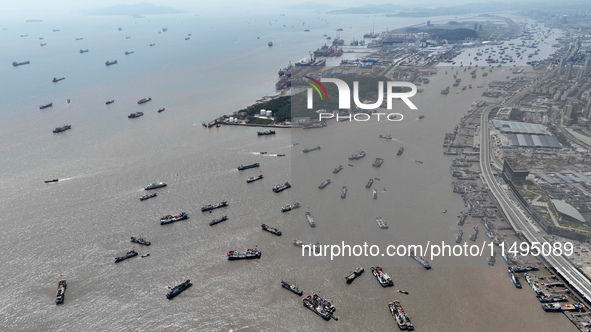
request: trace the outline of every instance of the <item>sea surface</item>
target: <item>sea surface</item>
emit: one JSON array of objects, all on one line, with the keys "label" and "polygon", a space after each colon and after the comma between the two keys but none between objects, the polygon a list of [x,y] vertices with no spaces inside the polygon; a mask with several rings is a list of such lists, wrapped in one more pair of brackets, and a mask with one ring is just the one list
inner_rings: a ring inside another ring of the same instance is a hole
[{"label": "sea surface", "polygon": [[[6,290],[0,294],[0,331],[298,331],[384,331],[397,329],[386,304],[399,299],[419,331],[479,330],[564,331],[575,328],[561,314],[545,314],[530,289],[515,290],[500,256],[495,267],[487,266],[486,257],[434,258],[429,272],[408,257],[301,257],[301,249],[292,245],[292,239],[325,244],[374,244],[383,248],[389,244],[453,243],[457,229],[456,215],[465,208],[460,198],[450,191],[449,156],[442,155],[441,141],[478,98],[483,89],[454,90],[446,97],[439,92],[454,79],[440,70],[413,100],[420,109],[414,112],[397,102],[394,110],[406,116],[402,122],[332,122],[324,130],[277,129],[274,136],[256,136],[256,128],[225,126],[205,130],[200,123],[240,110],[262,96],[274,94],[278,69],[301,59],[327,42],[323,34],[335,37],[337,28],[347,43],[369,31],[374,23],[376,32],[447,18],[388,18],[376,16],[324,15],[307,12],[287,12],[270,15],[228,16],[211,18],[190,14],[138,18],[76,16],[60,19],[45,18],[42,23],[25,23],[23,19],[4,22],[0,34],[0,76],[4,78],[0,107],[0,204],[2,215],[0,250],[4,257],[0,275]],[[281,279],[295,282],[307,293],[316,292],[333,301],[339,321],[326,322],[301,306],[301,298],[279,287]],[[256,247],[263,251],[261,260],[229,262],[225,252]],[[395,288],[382,288],[370,274],[371,265],[380,265],[393,277]],[[170,302],[164,297],[168,289],[190,278],[195,285]],[[158,197],[139,202],[146,184],[163,180],[169,186],[157,190]],[[54,300],[59,275],[68,280],[65,304],[56,307]],[[159,225],[160,216],[187,211],[190,219],[164,226]],[[228,200],[231,206],[209,213],[199,212],[202,205]],[[359,265],[367,271],[350,286],[343,279]],[[113,260],[133,248],[147,258],[135,257],[114,265]],[[153,243],[148,247],[130,244],[130,236],[142,236]],[[281,238],[261,230],[261,222],[283,230]],[[376,177],[377,201],[365,187],[369,177]],[[504,79],[511,69],[498,67],[487,78]],[[292,188],[276,195],[270,188],[288,180]],[[280,207],[298,201],[303,207],[283,214]],[[309,209],[318,225],[312,230],[303,215]],[[350,163],[346,158],[363,149],[368,156]],[[236,166],[258,162],[262,167],[240,172]],[[380,231],[374,218],[382,216],[391,228]],[[51,130],[66,123],[73,129],[54,135]],[[212,227],[208,222],[224,214],[230,219]],[[467,219],[464,238],[479,220]],[[321,192],[316,186],[328,177],[333,182]],[[370,166],[377,156],[386,160],[380,169]],[[145,116],[128,120],[127,114],[143,110]],[[263,173],[264,179],[248,184],[245,179]],[[320,145],[323,149],[306,154],[301,150]],[[392,134],[393,141],[378,139],[379,133]],[[342,185],[349,187],[346,199],[340,199]],[[138,106],[138,99],[151,96],[152,101]],[[29,65],[11,67],[12,62],[31,61]],[[331,171],[341,163],[345,168],[336,175]],[[53,101],[53,107],[40,110],[39,105]],[[406,149],[402,156],[395,156],[400,145]],[[59,178],[59,183],[44,184],[44,180]],[[352,60],[363,53],[344,53]],[[116,65],[104,66],[106,60],[118,60]],[[481,227],[478,244],[485,240]],[[458,72],[467,81],[470,73]],[[52,84],[53,77],[66,79]]]}]

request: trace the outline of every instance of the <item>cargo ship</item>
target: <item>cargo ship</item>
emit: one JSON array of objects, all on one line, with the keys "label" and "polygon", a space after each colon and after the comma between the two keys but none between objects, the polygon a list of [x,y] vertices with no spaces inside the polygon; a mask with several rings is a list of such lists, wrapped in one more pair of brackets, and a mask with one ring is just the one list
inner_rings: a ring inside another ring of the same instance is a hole
[{"label": "cargo ship", "polygon": [[297,202],[292,205],[289,204],[281,208],[282,213],[283,212],[287,212],[297,208],[301,207],[301,204],[298,202]]},{"label": "cargo ship", "polygon": [[213,219],[209,224],[211,226],[215,225],[222,222],[229,219],[228,218],[225,214],[224,216],[221,216],[223,217]]},{"label": "cargo ship", "polygon": [[180,214],[175,216],[169,215],[168,215],[161,217],[160,222],[161,225],[170,224],[179,221],[183,220],[188,219],[188,214],[185,212],[181,212]]},{"label": "cargo ship", "polygon": [[53,103],[52,102],[42,105],[39,106],[39,109],[43,109],[48,108],[53,106]]},{"label": "cargo ship", "polygon": [[26,61],[22,62],[13,62],[12,64],[14,67],[23,65],[28,64],[30,64],[30,61]]},{"label": "cargo ship", "polygon": [[544,303],[541,308],[545,311],[550,312],[571,311],[577,311],[585,309],[585,305],[581,303],[569,304],[559,305],[561,304],[555,303]]},{"label": "cargo ship", "polygon": [[414,331],[414,327],[405,311],[403,309],[399,301],[395,301],[388,304],[390,312],[394,318],[400,330]]},{"label": "cargo ship", "polygon": [[112,60],[114,61],[106,61],[105,64],[107,66],[114,65],[112,64],[117,64],[117,60]]},{"label": "cargo ship", "polygon": [[202,207],[201,210],[203,212],[210,212],[214,210],[220,208],[229,206],[228,201],[223,201],[219,203],[214,205],[210,204],[207,205]]},{"label": "cargo ship", "polygon": [[302,300],[304,306],[322,318],[327,321],[332,318],[336,320],[338,319],[333,315],[336,309],[331,303],[331,302],[322,298],[318,295],[314,293],[313,295],[309,295]]},{"label": "cargo ship", "polygon": [[140,201],[143,201],[157,196],[157,193],[152,193],[154,194],[148,194],[141,197],[140,196]]},{"label": "cargo ship", "polygon": [[359,267],[352,272],[345,278],[347,284],[351,284],[357,277],[361,275],[364,271],[363,267]]},{"label": "cargo ship", "polygon": [[535,265],[521,265],[512,267],[512,271],[515,272],[519,273],[524,272],[537,271],[539,270],[538,266],[534,264]]},{"label": "cargo ship", "polygon": [[479,232],[478,226],[475,226],[474,225],[473,230],[469,239],[471,240],[469,241],[476,241],[477,237],[477,236]]},{"label": "cargo ship", "polygon": [[371,267],[372,274],[373,274],[376,279],[380,284],[383,287],[387,287],[394,286],[393,282],[388,274],[384,272],[382,268],[378,266],[374,267]]},{"label": "cargo ship", "polygon": [[322,189],[329,185],[331,182],[331,180],[329,179],[327,179],[321,183],[318,187],[320,189]]},{"label": "cargo ship", "polygon": [[261,132],[257,132],[257,134],[258,136],[273,135],[275,134],[275,131],[273,130],[269,130],[267,131]]},{"label": "cargo ship", "polygon": [[65,279],[61,279],[58,284],[58,286],[56,298],[55,303],[58,304],[63,304],[63,303],[65,299],[65,293],[67,288],[67,284]]},{"label": "cargo ship", "polygon": [[272,187],[273,192],[278,193],[286,189],[291,188],[291,184],[288,182],[283,183],[285,184],[276,185],[273,189]]},{"label": "cargo ship", "polygon": [[379,168],[383,163],[383,158],[375,158],[377,159],[373,162],[372,166],[375,167]]},{"label": "cargo ship", "polygon": [[127,252],[125,256],[116,257],[114,262],[117,263],[130,258],[137,256],[139,254],[134,250],[130,250],[132,251]]},{"label": "cargo ship", "polygon": [[243,253],[237,250],[232,250],[227,253],[228,260],[232,260],[251,259],[260,259],[261,255],[261,253],[255,246],[255,249],[248,249]]},{"label": "cargo ship", "polygon": [[142,112],[136,112],[134,113],[130,113],[132,114],[128,115],[128,118],[137,118],[142,116],[145,114]]},{"label": "cargo ship", "polygon": [[322,148],[319,146],[317,146],[317,147],[309,149],[307,148],[303,150],[303,153],[306,153],[319,150]]},{"label": "cargo ship", "polygon": [[46,183],[50,183],[57,182],[60,180],[58,179],[54,179],[50,180],[45,180],[44,182]]},{"label": "cargo ship", "polygon": [[367,185],[366,183],[366,187],[367,189],[371,188],[372,185],[374,180],[372,179],[374,178],[370,178],[368,181]]},{"label": "cargo ship", "polygon": [[160,182],[156,183],[152,183],[148,185],[145,186],[144,190],[148,190],[155,189],[168,186],[167,185],[167,184],[163,182]]},{"label": "cargo ship", "polygon": [[299,289],[299,287],[295,285],[289,283],[282,280],[281,281],[281,286],[286,289],[297,295],[301,296],[303,295],[303,291]]},{"label": "cargo ship", "polygon": [[340,172],[343,168],[343,167],[344,166],[340,165],[332,171],[334,175],[335,174],[336,174]]},{"label": "cargo ship", "polygon": [[71,125],[63,125],[65,126],[58,127],[53,130],[53,133],[58,133],[71,129]]},{"label": "cargo ship", "polygon": [[415,255],[414,249],[411,248],[409,253],[412,258],[414,259],[422,266],[426,269],[431,269],[431,267],[429,261],[423,256],[419,256]]},{"label": "cargo ship", "polygon": [[143,98],[141,99],[136,103],[141,104],[146,103],[152,100],[151,97],[147,97],[149,98]]},{"label": "cargo ship", "polygon": [[347,192],[347,187],[345,186],[342,187],[341,197],[342,199],[346,198]]},{"label": "cargo ship", "polygon": [[130,239],[131,242],[139,244],[148,246],[152,244],[151,243],[150,241],[147,241],[143,238],[137,238],[132,236]]},{"label": "cargo ship", "polygon": [[310,212],[308,211],[306,211],[305,214],[306,218],[309,223],[311,227],[316,227],[316,225]]},{"label": "cargo ship", "polygon": [[184,282],[178,285],[171,289],[169,286],[170,291],[166,294],[166,298],[169,300],[173,299],[175,297],[187,289],[192,286],[191,279],[189,279]]},{"label": "cargo ship", "polygon": [[519,277],[515,274],[510,266],[507,269],[510,277],[516,288],[522,288],[522,286],[520,282]]},{"label": "cargo ship", "polygon": [[261,223],[262,230],[269,232],[278,236],[281,236],[282,234],[282,232],[277,229],[273,227],[271,227],[263,223],[262,225]]},{"label": "cargo ship", "polygon": [[357,160],[362,158],[366,156],[366,155],[365,151],[361,151],[358,153],[353,155],[348,158],[350,160]]},{"label": "cargo ship", "polygon": [[238,168],[238,170],[243,170],[253,168],[259,167],[261,165],[258,163],[253,163],[255,164],[245,165],[240,165]]},{"label": "cargo ship", "polygon": [[263,178],[263,176],[261,173],[260,175],[255,177],[255,176],[251,177],[245,181],[248,183],[249,183],[259,180]]},{"label": "cargo ship", "polygon": [[402,155],[404,151],[404,147],[400,147],[397,153],[398,156]]},{"label": "cargo ship", "polygon": [[166,108],[160,108],[160,110],[159,108],[157,112],[160,113],[166,110],[164,109]]},{"label": "cargo ship", "polygon": [[135,52],[133,51],[126,51],[124,54],[127,55],[132,54]]},{"label": "cargo ship", "polygon": [[114,103],[114,100],[110,100],[105,102],[106,105],[110,105],[110,104]]},{"label": "cargo ship", "polygon": [[89,51],[88,49],[82,50],[84,49],[80,49],[79,52],[79,53],[83,54],[81,53],[85,53]]},{"label": "cargo ship", "polygon": [[387,224],[382,218],[383,217],[378,217],[377,216],[376,221],[378,225],[381,229],[387,229],[389,228]]},{"label": "cargo ship", "polygon": [[52,81],[52,82],[56,83],[54,82],[58,82],[62,80],[65,80],[65,77],[57,78],[54,77]]}]

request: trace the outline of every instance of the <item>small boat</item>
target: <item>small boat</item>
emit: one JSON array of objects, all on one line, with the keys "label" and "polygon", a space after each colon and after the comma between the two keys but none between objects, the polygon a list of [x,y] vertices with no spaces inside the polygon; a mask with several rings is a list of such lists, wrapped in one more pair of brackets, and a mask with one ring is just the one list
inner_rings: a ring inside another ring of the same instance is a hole
[{"label": "small boat", "polygon": [[342,188],[341,198],[343,199],[346,198],[347,192],[347,188],[348,187],[344,186]]},{"label": "small boat", "polygon": [[150,256],[149,252],[148,254],[144,255],[141,256],[141,258],[149,257]]},{"label": "small boat", "polygon": [[152,193],[154,194],[148,194],[141,197],[140,196],[140,201],[146,200],[150,198],[156,197],[157,195],[157,193]]},{"label": "small boat", "polygon": [[377,199],[377,191],[375,188],[373,191],[373,199]]},{"label": "small boat", "polygon": [[50,183],[57,182],[60,180],[58,179],[54,179],[50,180],[45,180],[44,182],[46,183]]},{"label": "small boat", "polygon": [[273,42],[271,41],[269,41],[268,44],[269,47],[272,47],[273,46]]},{"label": "small boat", "polygon": [[124,54],[127,55],[132,54],[135,52],[133,51],[126,51]]},{"label": "small boat", "polygon": [[370,178],[368,181],[367,185],[366,183],[366,188],[369,189],[372,185],[374,180],[372,179],[374,178]]},{"label": "small boat", "polygon": [[161,112],[165,111],[165,108],[162,108],[158,110],[158,113],[162,113]]},{"label": "small boat", "polygon": [[105,103],[107,105],[114,103],[114,100],[110,100]]},{"label": "small boat", "polygon": [[128,118],[136,118],[140,117],[144,115],[144,113],[140,111],[140,112],[131,113],[129,116],[128,114]]},{"label": "small boat", "polygon": [[65,279],[61,279],[58,284],[58,288],[55,303],[57,304],[63,304],[65,298],[65,294],[67,286],[66,280]]},{"label": "small boat", "polygon": [[53,106],[53,103],[52,102],[42,105],[39,106],[39,109],[43,109],[48,108]]}]

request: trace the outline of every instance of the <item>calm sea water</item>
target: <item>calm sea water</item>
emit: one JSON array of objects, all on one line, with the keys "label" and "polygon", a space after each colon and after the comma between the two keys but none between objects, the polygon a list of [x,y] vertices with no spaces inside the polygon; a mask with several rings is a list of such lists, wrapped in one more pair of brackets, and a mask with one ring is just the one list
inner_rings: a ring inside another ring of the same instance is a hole
[{"label": "calm sea water", "polygon": [[[486,264],[486,258],[435,259],[429,272],[407,257],[343,258],[331,262],[328,258],[301,258],[292,238],[308,242],[386,245],[454,241],[456,214],[463,209],[461,199],[450,192],[449,158],[441,154],[441,140],[482,91],[474,89],[444,98],[439,89],[453,79],[439,72],[416,102],[425,120],[415,120],[418,113],[404,110],[405,121],[398,123],[338,123],[321,130],[277,130],[276,136],[258,137],[254,128],[232,127],[205,130],[200,123],[242,108],[263,95],[273,94],[278,69],[305,56],[325,42],[323,34],[335,36],[337,27],[346,41],[366,33],[375,21],[377,31],[424,22],[425,18],[407,19],[290,13],[210,19],[196,15],[137,18],[117,17],[77,17],[33,23],[10,23],[0,33],[0,40],[6,52],[0,52],[0,75],[5,78],[0,106],[0,172],[2,219],[1,250],[5,257],[0,276],[8,287],[0,296],[0,330],[262,331],[321,330],[339,331],[396,329],[386,304],[399,298],[420,331],[520,329],[524,331],[565,330],[572,328],[563,316],[544,314],[532,291],[514,288],[500,259],[493,269]],[[339,321],[326,323],[301,306],[301,299],[279,287],[280,279],[293,280],[307,292],[317,292],[333,301]],[[224,255],[229,250],[256,246],[264,252],[261,260],[229,262]],[[394,277],[394,289],[382,289],[369,273],[370,265],[380,264]],[[167,287],[177,284],[190,277],[195,285],[171,302],[165,299]],[[169,183],[155,198],[140,203],[143,186],[156,180]],[[61,274],[69,281],[64,306],[54,305],[56,286]],[[187,211],[191,219],[160,227],[159,216]],[[113,258],[133,248],[149,256],[113,264]],[[230,207],[210,213],[200,213],[200,206],[229,199]],[[367,271],[351,285],[345,285],[344,276],[361,264]],[[378,177],[379,199],[374,201],[365,186],[368,177]],[[129,236],[144,236],[153,243],[149,248],[131,244]],[[273,185],[291,180],[293,188],[277,195],[271,191]],[[362,148],[369,154],[349,167],[347,157]],[[261,222],[283,230],[281,238],[260,230]],[[301,201],[303,208],[281,214],[281,205]],[[303,215],[309,207],[319,226],[311,230]],[[238,172],[236,166],[260,161],[261,168]],[[210,228],[208,221],[226,213],[230,220]],[[56,136],[50,130],[65,123],[73,128]],[[381,231],[374,222],[381,215],[391,227]],[[489,75],[490,80],[504,78],[507,72],[502,68]],[[247,185],[244,180],[261,172],[266,178]],[[315,187],[327,177],[334,182],[321,192]],[[370,167],[376,156],[386,159],[381,169]],[[146,115],[138,119],[128,119],[127,114],[140,110]],[[322,150],[303,155],[302,149],[322,145]],[[378,140],[378,133],[392,133],[393,141]],[[13,68],[10,62],[28,60],[32,64]],[[342,185],[350,188],[346,199],[339,198]],[[341,163],[346,167],[339,175],[330,172]],[[154,100],[139,106],[136,100],[150,96]],[[39,111],[38,106],[52,101],[54,107]],[[406,150],[401,157],[394,155],[401,144]],[[119,64],[107,67],[103,62],[117,59]],[[43,184],[43,180],[59,178],[59,183]],[[464,229],[469,229],[477,220],[469,220]],[[407,290],[409,295],[398,294],[395,289]],[[52,77],[67,77],[53,84]]]}]

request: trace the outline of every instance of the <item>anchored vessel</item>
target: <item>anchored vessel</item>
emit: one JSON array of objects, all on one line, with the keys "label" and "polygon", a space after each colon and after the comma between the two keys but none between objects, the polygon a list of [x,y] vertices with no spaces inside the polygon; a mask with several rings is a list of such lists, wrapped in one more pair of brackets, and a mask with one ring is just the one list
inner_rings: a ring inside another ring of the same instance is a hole
[{"label": "anchored vessel", "polygon": [[108,102],[107,100],[105,104],[108,105],[114,103],[114,100],[109,100]]},{"label": "anchored vessel", "polygon": [[317,240],[316,244],[313,245],[312,243],[304,244],[301,240],[293,239],[293,245],[301,247],[303,247],[306,249],[311,250],[309,251],[314,250],[314,252],[319,253],[320,251],[320,244]]},{"label": "anchored vessel", "polygon": [[84,53],[88,52],[88,49],[85,50],[81,49],[79,51],[81,54]]},{"label": "anchored vessel", "polygon": [[261,173],[259,176],[255,177],[255,176],[251,177],[245,181],[248,183],[250,183],[258,180],[263,178],[263,176]]},{"label": "anchored vessel", "polygon": [[329,179],[327,179],[321,183],[318,187],[320,189],[322,189],[329,185],[331,182],[331,180]]},{"label": "anchored vessel", "polygon": [[364,271],[363,267],[358,267],[360,268],[355,269],[352,273],[345,278],[347,284],[351,284],[357,277],[361,275]]},{"label": "anchored vessel", "polygon": [[43,109],[48,108],[53,106],[52,102],[42,105],[39,106],[39,109]]},{"label": "anchored vessel", "polygon": [[153,183],[146,186],[144,187],[146,188],[143,189],[148,190],[159,188],[168,186],[163,182],[159,182],[157,183]]},{"label": "anchored vessel", "polygon": [[461,226],[463,226],[466,219],[468,215],[467,213],[463,212],[462,211],[459,217],[458,225]]},{"label": "anchored vessel", "polygon": [[173,223],[182,220],[188,219],[188,214],[185,212],[181,212],[180,214],[175,216],[169,215],[163,216],[160,221],[161,221],[160,224],[163,225]]},{"label": "anchored vessel", "polygon": [[357,160],[362,158],[366,156],[366,155],[365,151],[361,151],[358,153],[353,155],[348,158],[350,160]]},{"label": "anchored vessel", "polygon": [[346,196],[347,192],[347,188],[348,187],[344,186],[342,188],[341,198],[344,199]]},{"label": "anchored vessel", "polygon": [[145,114],[142,112],[136,112],[134,113],[130,113],[132,114],[128,115],[128,118],[135,118],[143,116]]},{"label": "anchored vessel", "polygon": [[277,229],[273,227],[271,227],[263,223],[262,225],[261,223],[262,230],[269,232],[278,236],[281,236],[282,234],[282,232]]},{"label": "anchored vessel", "polygon": [[462,239],[463,233],[462,229],[459,229],[457,235],[456,234],[456,238],[455,242],[457,243],[460,243]]},{"label": "anchored vessel", "polygon": [[287,212],[297,208],[301,207],[301,204],[298,202],[297,202],[292,205],[289,205],[289,204],[283,207],[282,207],[281,211],[283,212]]},{"label": "anchored vessel", "polygon": [[65,126],[58,127],[53,130],[53,133],[58,133],[71,129],[71,125],[63,125]]},{"label": "anchored vessel", "polygon": [[370,189],[369,188],[372,186],[374,180],[372,179],[374,178],[370,178],[368,181],[367,185],[366,183],[366,188]]},{"label": "anchored vessel", "polygon": [[373,199],[377,199],[377,190],[375,189],[373,189]]},{"label": "anchored vessel", "polygon": [[512,271],[515,272],[524,272],[537,271],[539,270],[538,266],[534,264],[535,265],[521,265],[512,267]]},{"label": "anchored vessel", "polygon": [[146,200],[150,198],[156,197],[157,195],[157,193],[152,193],[154,194],[149,194],[145,195],[140,198],[140,201]]},{"label": "anchored vessel", "polygon": [[318,150],[322,149],[320,148],[322,147],[318,146],[317,147],[309,149],[307,148],[303,150],[303,153],[306,153]]},{"label": "anchored vessel", "polygon": [[391,140],[392,138],[391,134],[383,135],[385,134],[381,134],[380,133],[379,138],[389,139]]},{"label": "anchored vessel", "polygon": [[240,165],[238,168],[238,170],[243,170],[253,168],[259,167],[261,165],[258,163],[253,163],[255,164],[245,165]]},{"label": "anchored vessel", "polygon": [[388,304],[390,312],[395,319],[400,330],[404,330],[413,331],[414,327],[406,313],[403,309],[399,301],[395,301]]},{"label": "anchored vessel", "polygon": [[272,190],[274,191],[272,192],[278,193],[282,191],[291,187],[291,184],[289,182],[285,182],[285,183],[280,185],[276,185]]},{"label": "anchored vessel", "polygon": [[65,298],[65,294],[67,286],[66,281],[67,280],[63,279],[59,281],[58,286],[56,298],[55,303],[57,304],[63,304]]},{"label": "anchored vessel", "polygon": [[255,246],[255,249],[248,249],[243,253],[237,250],[232,250],[227,253],[228,260],[252,259],[258,259],[261,257],[261,253]]},{"label": "anchored vessel", "polygon": [[372,165],[374,167],[375,167],[379,168],[382,164],[384,160],[382,159],[384,158],[376,158],[376,159]]},{"label": "anchored vessel", "polygon": [[65,80],[65,77],[57,78],[54,77],[52,81],[52,82],[56,83],[54,82],[58,82],[62,80]]},{"label": "anchored vessel", "polygon": [[340,165],[338,167],[333,170],[333,174],[335,174],[339,172],[344,168],[342,167],[344,166]]},{"label": "anchored vessel", "polygon": [[297,295],[301,296],[303,295],[303,291],[298,288],[298,286],[291,284],[282,280],[281,281],[281,286],[286,289],[292,292]]},{"label": "anchored vessel", "polygon": [[54,179],[50,180],[45,180],[44,182],[46,183],[50,183],[57,182],[60,180],[58,179]]},{"label": "anchored vessel", "polygon": [[394,286],[393,282],[388,274],[384,272],[382,268],[378,266],[374,267],[371,267],[371,269],[372,273],[378,282],[384,287]]},{"label": "anchored vessel", "polygon": [[378,225],[381,229],[387,229],[389,228],[387,224],[382,218],[383,217],[378,217],[377,216],[376,221]]},{"label": "anchored vessel", "polygon": [[476,241],[477,237],[477,236],[479,232],[478,226],[475,226],[474,225],[473,230],[469,239],[471,240],[469,241]]},{"label": "anchored vessel", "polygon": [[426,269],[431,269],[431,267],[429,261],[423,256],[419,256],[415,255],[415,253],[413,249],[410,249],[410,256],[414,259],[421,265]]},{"label": "anchored vessel", "polygon": [[147,97],[149,98],[143,98],[141,99],[136,103],[141,104],[146,103],[152,100],[151,97]]},{"label": "anchored vessel", "polygon": [[151,245],[151,242],[147,241],[143,238],[130,237],[131,241],[131,242],[136,243],[147,246]]},{"label": "anchored vessel", "polygon": [[494,250],[491,255],[490,257],[489,255],[488,261],[488,265],[493,266],[494,266],[494,265],[496,261],[496,253]]},{"label": "anchored vessel", "polygon": [[114,262],[117,263],[130,258],[137,256],[139,254],[134,250],[130,250],[132,251],[127,252],[125,256],[117,257],[116,257]]},{"label": "anchored vessel", "polygon": [[228,217],[225,215],[219,218],[214,219],[208,224],[211,226],[212,226],[219,223],[224,222],[222,221],[228,220]]},{"label": "anchored vessel", "polygon": [[331,302],[322,298],[314,293],[313,295],[309,295],[303,299],[303,305],[310,310],[327,321],[332,318],[338,320],[333,314],[336,309],[331,303]]},{"label": "anchored vessel", "polygon": [[511,267],[508,267],[507,269],[510,277],[516,288],[522,288],[522,286],[520,282],[519,278],[513,271]]},{"label": "anchored vessel", "polygon": [[112,64],[117,64],[117,60],[112,60],[114,61],[106,61],[105,64],[107,66],[114,65]]},{"label": "anchored vessel", "polygon": [[404,147],[400,147],[397,153],[398,156],[402,155],[402,154],[404,151]]},{"label": "anchored vessel", "polygon": [[417,118],[422,119],[426,116],[422,115],[421,115]]},{"label": "anchored vessel", "polygon": [[258,137],[259,136],[270,135],[274,135],[275,133],[275,131],[273,130],[270,130],[262,132],[257,132]]},{"label": "anchored vessel", "polygon": [[201,210],[203,212],[212,211],[212,210],[228,206],[228,201],[223,201],[219,203],[214,205],[209,204],[207,205],[202,207]]},{"label": "anchored vessel", "polygon": [[23,62],[13,62],[12,64],[14,67],[27,64],[30,64],[30,61],[25,61]]},{"label": "anchored vessel", "polygon": [[189,279],[184,282],[178,285],[173,288],[169,290],[168,294],[166,295],[167,299],[171,300],[172,299],[181,293],[185,290],[192,286],[191,279]]},{"label": "anchored vessel", "polygon": [[166,110],[164,109],[166,108],[160,108],[158,111],[158,113],[160,113]]},{"label": "anchored vessel", "polygon": [[312,216],[311,217],[311,213],[308,211],[306,211],[305,214],[306,218],[309,223],[311,227],[316,227],[315,223]]}]

